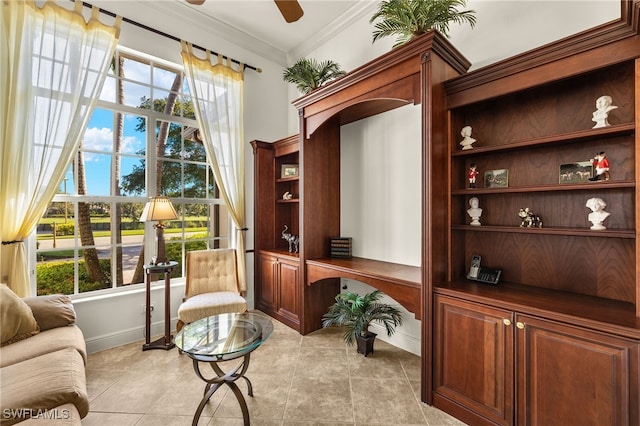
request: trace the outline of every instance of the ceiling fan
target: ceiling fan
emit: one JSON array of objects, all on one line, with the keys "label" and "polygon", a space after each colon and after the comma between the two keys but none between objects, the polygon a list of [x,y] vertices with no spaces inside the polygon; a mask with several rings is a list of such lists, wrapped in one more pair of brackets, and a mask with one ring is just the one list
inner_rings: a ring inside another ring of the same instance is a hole
[{"label": "ceiling fan", "polygon": [[[296,0],[273,0],[287,23],[291,23],[296,21],[303,16],[303,11],[298,1]],[[203,4],[205,0],[186,0],[188,4],[199,5]]]}]

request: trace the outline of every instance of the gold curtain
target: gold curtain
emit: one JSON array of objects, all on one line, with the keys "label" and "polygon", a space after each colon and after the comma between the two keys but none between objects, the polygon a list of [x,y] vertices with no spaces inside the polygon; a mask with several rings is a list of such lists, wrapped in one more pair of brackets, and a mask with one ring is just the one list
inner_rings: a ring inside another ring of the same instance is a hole
[{"label": "gold curtain", "polygon": [[239,65],[239,70],[235,70],[229,65],[225,65],[222,57],[218,55],[216,63],[212,64],[210,51],[206,50],[206,59],[197,58],[193,53],[193,46],[189,43],[182,41],[182,57],[196,117],[203,140],[205,149],[210,160],[216,182],[236,228],[235,247],[237,251],[239,282],[241,292],[246,293],[245,227],[245,160],[243,112],[244,84],[243,75],[244,65]]},{"label": "gold curtain", "polygon": [[99,21],[99,10],[95,7],[88,22],[82,15],[82,2],[76,1],[73,11],[64,8],[49,0],[40,8],[32,0],[0,1],[0,77],[0,200],[0,281],[5,282],[20,296],[30,296],[30,286],[27,258],[24,241],[35,228],[56,191],[76,151],[101,90],[117,45],[121,18],[116,18],[114,25],[105,25]]}]

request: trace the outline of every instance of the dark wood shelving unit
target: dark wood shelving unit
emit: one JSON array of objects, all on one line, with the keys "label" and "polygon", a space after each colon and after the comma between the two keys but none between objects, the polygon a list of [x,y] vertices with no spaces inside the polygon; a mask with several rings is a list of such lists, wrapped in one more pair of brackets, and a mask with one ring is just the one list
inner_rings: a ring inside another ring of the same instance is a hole
[{"label": "dark wood shelving unit", "polygon": [[[445,82],[449,109],[449,190],[447,238],[448,266],[445,280],[431,282],[433,309],[432,375],[431,394],[433,404],[467,423],[477,425],[640,424],[640,192],[638,188],[640,148],[640,42],[637,24],[631,18],[640,12],[638,1],[622,1],[622,19]],[[559,183],[559,165],[589,160],[598,151],[605,151],[611,164],[611,180],[567,184]],[[465,279],[473,256],[481,256],[481,266],[503,270],[498,285],[482,284]],[[609,114],[610,127],[593,129],[592,115],[597,97],[610,94],[618,108]],[[585,201],[594,197],[605,199],[609,216],[602,231],[591,230]],[[484,188],[484,171],[508,169],[508,187]],[[542,217],[543,228],[519,227],[518,210],[527,207]],[[478,197],[482,211],[480,226],[471,226],[467,213],[470,197]],[[459,150],[460,128],[470,124],[476,142],[472,150]],[[479,172],[477,188],[468,188],[466,172],[473,162]]]}]

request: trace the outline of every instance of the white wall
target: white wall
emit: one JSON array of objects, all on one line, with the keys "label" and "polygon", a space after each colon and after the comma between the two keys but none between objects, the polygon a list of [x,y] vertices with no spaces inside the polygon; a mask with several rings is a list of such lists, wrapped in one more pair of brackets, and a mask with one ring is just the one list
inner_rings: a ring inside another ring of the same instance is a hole
[{"label": "white wall", "polygon": [[[341,235],[353,237],[354,255],[412,265],[420,266],[420,166],[420,122],[419,107],[404,107],[399,109],[344,126],[341,131]],[[450,42],[472,63],[471,70],[509,57],[618,18],[620,14],[620,0],[584,1],[468,0],[468,8],[476,11],[478,22],[473,30],[468,25],[451,27]],[[394,41],[391,37],[371,44],[372,25],[368,22],[371,15],[361,17],[348,28],[324,44],[300,55],[320,60],[331,59],[341,64],[342,68],[349,71],[377,57],[390,49]],[[394,336],[388,338],[382,328],[375,330],[380,338],[414,353],[420,353],[420,322],[405,310],[405,325],[399,328]],[[369,285],[351,280],[343,280],[350,290],[362,294],[373,290]],[[298,115],[294,107],[289,106],[289,133],[297,133]],[[290,88],[289,93],[292,100],[300,96]],[[395,303],[387,297],[386,303]]]}]

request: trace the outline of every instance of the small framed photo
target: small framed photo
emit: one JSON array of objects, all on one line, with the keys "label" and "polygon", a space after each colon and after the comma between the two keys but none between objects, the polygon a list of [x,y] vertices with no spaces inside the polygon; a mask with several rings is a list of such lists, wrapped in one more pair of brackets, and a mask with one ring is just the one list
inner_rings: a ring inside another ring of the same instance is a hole
[{"label": "small framed photo", "polygon": [[568,184],[586,182],[593,176],[593,164],[589,161],[581,161],[583,162],[569,163],[560,165],[559,178],[559,184]]},{"label": "small framed photo", "polygon": [[484,188],[501,188],[508,187],[508,169],[499,169],[493,170],[485,171],[484,176]]},{"label": "small framed photo", "polygon": [[297,164],[283,164],[281,167],[281,178],[289,178],[298,177],[299,175],[299,165]]}]

